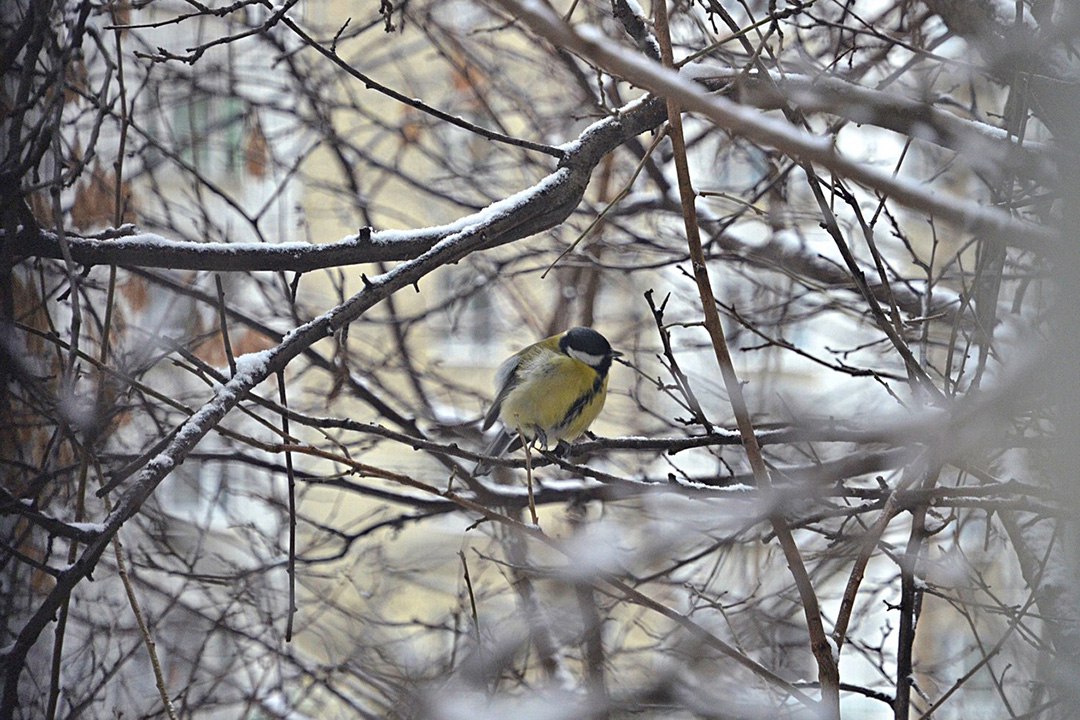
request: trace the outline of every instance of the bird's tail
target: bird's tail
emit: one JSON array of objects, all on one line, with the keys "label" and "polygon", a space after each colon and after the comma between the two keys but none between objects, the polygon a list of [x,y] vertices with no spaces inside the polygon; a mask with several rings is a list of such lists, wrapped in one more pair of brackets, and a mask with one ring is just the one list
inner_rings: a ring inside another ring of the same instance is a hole
[{"label": "bird's tail", "polygon": [[[483,454],[490,457],[499,457],[507,452],[515,450],[521,446],[521,438],[519,434],[509,432],[504,426],[485,450]],[[492,467],[488,462],[482,460],[478,462],[473,471],[474,476],[482,476],[490,474]]]}]

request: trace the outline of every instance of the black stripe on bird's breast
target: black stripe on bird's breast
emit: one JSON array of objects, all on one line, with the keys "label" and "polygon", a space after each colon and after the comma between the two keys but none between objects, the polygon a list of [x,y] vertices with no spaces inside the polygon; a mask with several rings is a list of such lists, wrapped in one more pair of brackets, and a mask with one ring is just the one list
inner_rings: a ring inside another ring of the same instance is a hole
[{"label": "black stripe on bird's breast", "polygon": [[567,411],[557,427],[562,428],[566,428],[573,422],[596,397],[600,392],[605,379],[605,374],[598,374],[593,384],[589,390],[577,398]]}]

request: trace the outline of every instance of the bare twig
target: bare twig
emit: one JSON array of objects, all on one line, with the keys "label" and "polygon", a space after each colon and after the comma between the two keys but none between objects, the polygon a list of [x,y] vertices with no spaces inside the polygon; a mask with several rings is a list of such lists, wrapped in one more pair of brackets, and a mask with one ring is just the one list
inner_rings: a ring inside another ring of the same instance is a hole
[{"label": "bare twig", "polygon": [[[288,643],[292,639],[294,618],[297,611],[296,598],[296,534],[297,524],[296,485],[292,453],[286,449],[285,458],[287,479],[288,515],[288,565],[287,570],[289,586],[285,639]],[[286,390],[285,373],[283,369],[277,372],[276,376],[279,393],[279,402],[284,410],[288,407]],[[282,434],[287,440],[290,436],[289,415],[284,411],[281,415],[281,426]]]}]

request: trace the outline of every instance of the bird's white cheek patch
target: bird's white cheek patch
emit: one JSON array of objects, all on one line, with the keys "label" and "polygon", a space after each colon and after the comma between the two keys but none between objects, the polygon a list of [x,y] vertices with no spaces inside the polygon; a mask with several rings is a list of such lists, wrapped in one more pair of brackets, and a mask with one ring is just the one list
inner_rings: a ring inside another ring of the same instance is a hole
[{"label": "bird's white cheek patch", "polygon": [[569,356],[592,367],[598,366],[602,361],[604,357],[603,355],[598,355],[582,352],[572,348],[568,348],[567,352]]}]

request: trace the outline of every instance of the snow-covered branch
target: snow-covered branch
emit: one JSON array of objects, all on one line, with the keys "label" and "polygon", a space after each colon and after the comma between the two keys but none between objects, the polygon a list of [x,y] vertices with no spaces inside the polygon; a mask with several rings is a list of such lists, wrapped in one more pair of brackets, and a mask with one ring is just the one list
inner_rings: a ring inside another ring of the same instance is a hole
[{"label": "snow-covered branch", "polygon": [[782,120],[766,116],[754,108],[742,106],[726,98],[712,95],[694,81],[645,58],[630,53],[590,26],[571,27],[543,4],[500,0],[501,5],[550,42],[571,48],[610,73],[660,96],[671,96],[687,111],[700,113],[727,130],[761,144],[772,147],[801,161],[812,163],[890,197],[894,201],[944,220],[951,221],[969,232],[985,234],[999,242],[1052,255],[1058,236],[1053,230],[1016,219],[1007,213],[958,197],[945,197],[919,183],[847,158],[838,152],[831,138],[815,136]]}]

